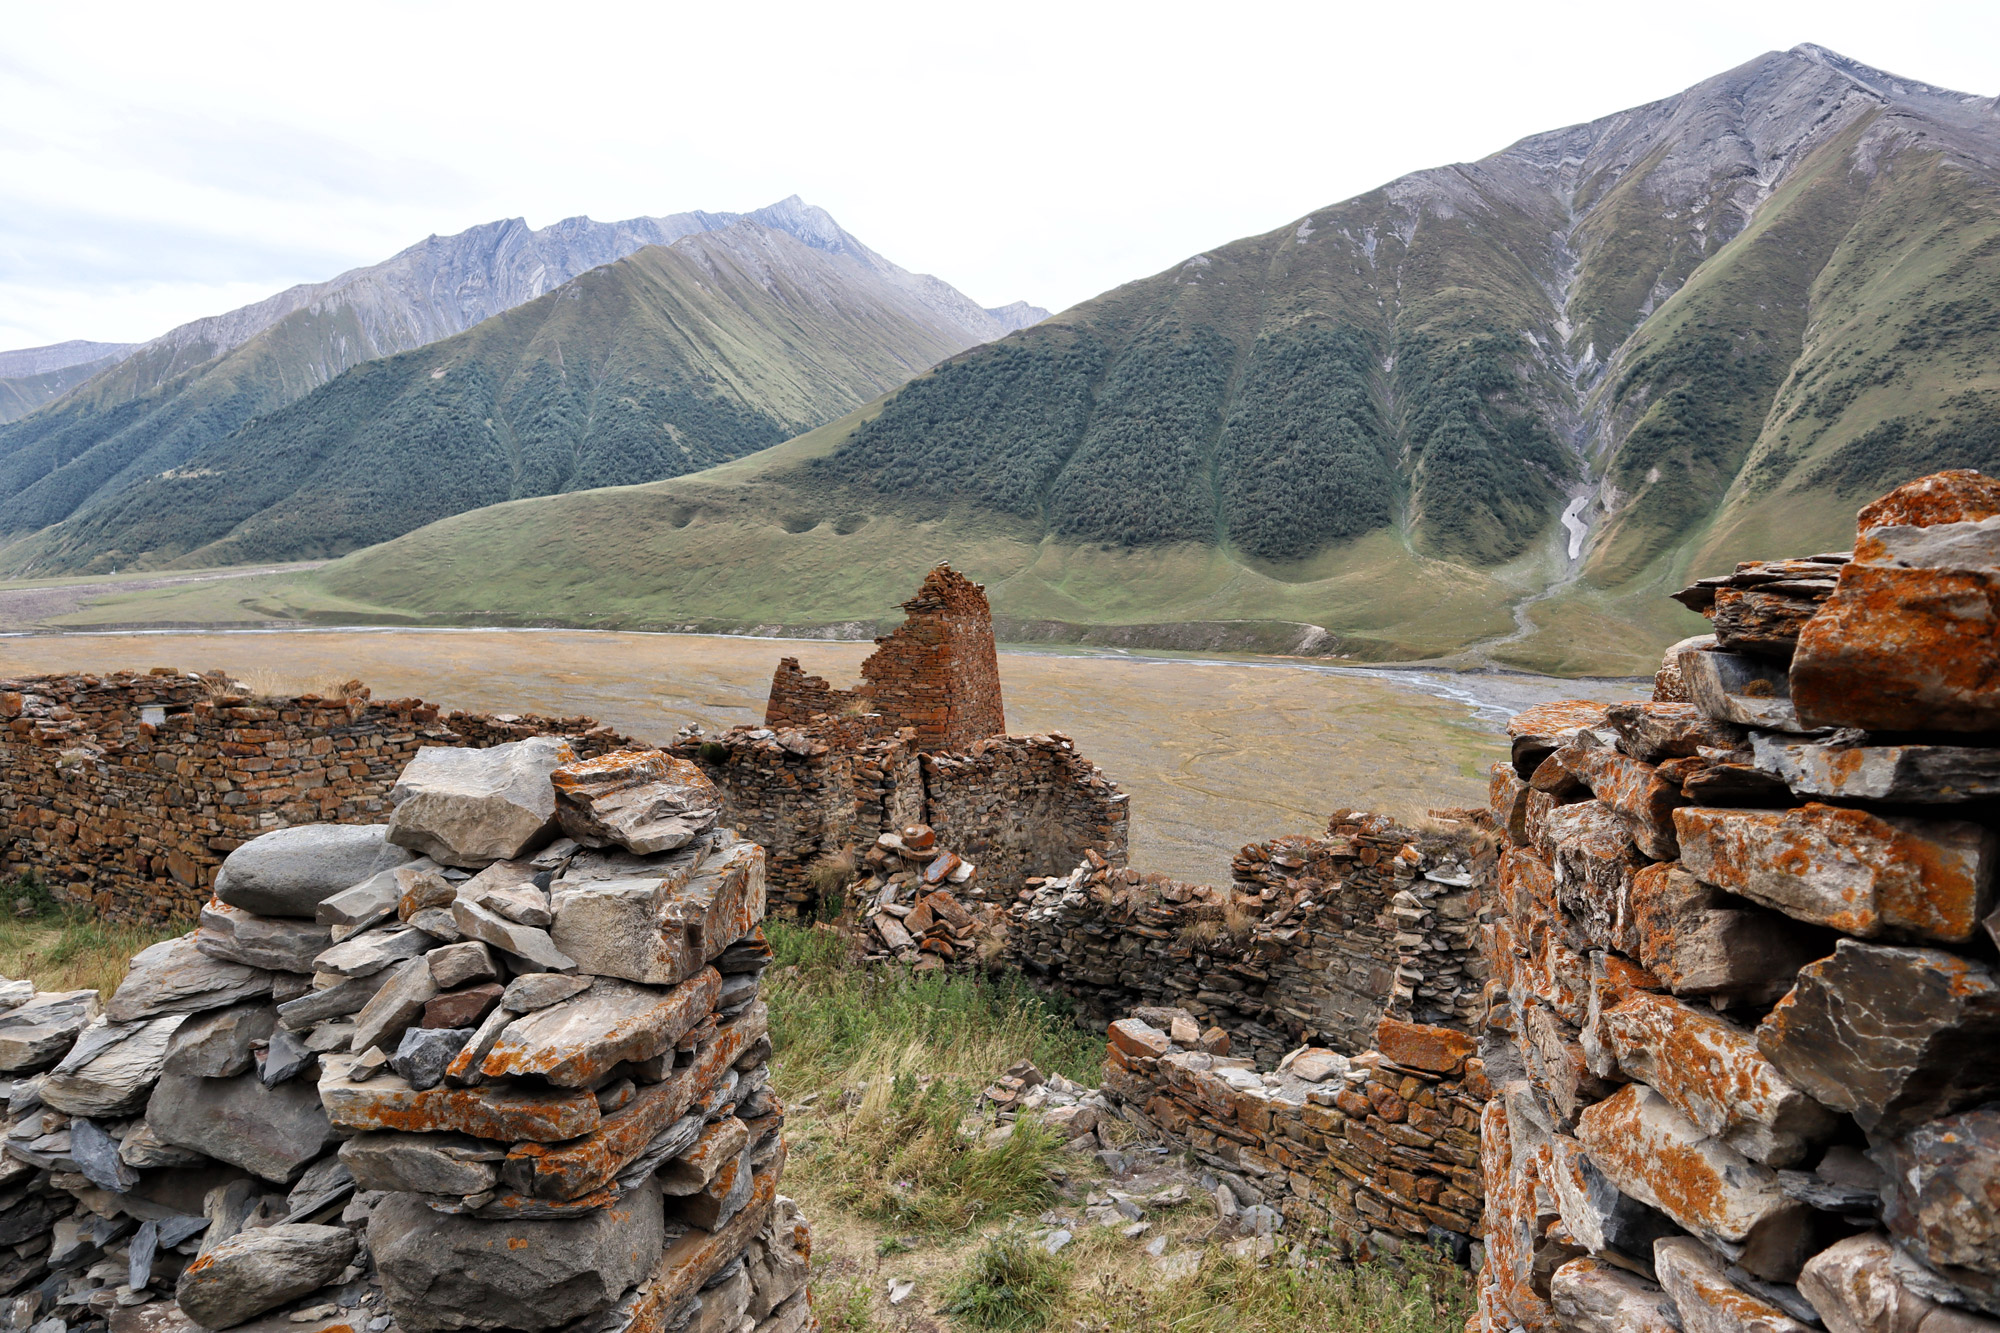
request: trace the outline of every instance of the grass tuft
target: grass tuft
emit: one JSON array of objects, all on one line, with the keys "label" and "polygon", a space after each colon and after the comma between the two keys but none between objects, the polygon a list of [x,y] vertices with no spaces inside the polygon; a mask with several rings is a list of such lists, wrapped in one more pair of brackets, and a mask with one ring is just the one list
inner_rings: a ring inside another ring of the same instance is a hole
[{"label": "grass tuft", "polygon": [[943,1312],[959,1316],[962,1321],[974,1328],[998,1330],[1033,1330],[1043,1328],[1069,1291],[1069,1262],[1042,1249],[1021,1232],[1006,1229],[991,1236],[968,1260],[959,1278],[948,1288]]},{"label": "grass tuft", "polygon": [[1066,1324],[1083,1333],[1294,1333],[1302,1328],[1324,1333],[1459,1333],[1474,1307],[1473,1285],[1465,1273],[1446,1263],[1424,1256],[1410,1262],[1404,1274],[1374,1266],[1353,1269],[1324,1264],[1260,1263],[1224,1250],[1210,1250],[1194,1275],[1170,1281],[1142,1280],[1136,1283],[1109,1272],[1073,1296],[1064,1310]]}]

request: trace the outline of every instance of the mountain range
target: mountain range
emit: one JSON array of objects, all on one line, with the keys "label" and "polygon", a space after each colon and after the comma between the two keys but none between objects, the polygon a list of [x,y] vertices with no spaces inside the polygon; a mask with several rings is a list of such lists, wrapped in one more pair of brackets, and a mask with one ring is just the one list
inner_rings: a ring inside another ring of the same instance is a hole
[{"label": "mountain range", "polygon": [[[270,505],[317,505],[322,513],[285,556],[347,551],[449,512],[441,497],[472,505],[563,486],[665,477],[772,443],[832,418],[973,343],[999,337],[1047,313],[1021,303],[989,312],[937,278],[907,272],[872,252],[822,211],[794,197],[748,214],[698,212],[604,224],[577,217],[534,231],[516,218],[421,242],[386,261],[176,329],[117,358],[49,405],[0,430],[0,532],[11,568],[31,572],[157,564],[209,545]],[[428,463],[445,474],[423,508],[389,511],[382,502],[411,498],[357,462],[389,431],[397,464],[420,474]],[[603,423],[629,387],[654,412],[632,457]],[[450,364],[458,374],[423,401],[397,397],[389,382]],[[525,397],[519,364],[487,364],[486,355],[534,362]],[[341,453],[351,481],[331,480],[326,454]],[[632,258],[615,280],[571,285]],[[536,311],[501,328],[490,321],[527,305]],[[274,516],[247,546],[286,544],[269,533]],[[417,348],[440,350],[419,364],[394,358]],[[572,401],[559,405],[543,379],[550,375]],[[536,456],[554,448],[574,453],[567,464]],[[678,393],[681,417],[660,412]]]},{"label": "mountain range", "polygon": [[[672,479],[523,498],[453,515],[299,577],[244,593],[248,613],[294,617],[801,630],[872,620],[941,557],[985,582],[1009,638],[1318,652],[1363,660],[1479,662],[1567,672],[1652,670],[1646,650],[1703,625],[1658,594],[1738,561],[1845,547],[1858,502],[1911,475],[1953,465],[2000,470],[2000,100],[1926,85],[1809,45],[1761,56],[1672,97],[1519,142],[1479,161],[1420,171],[1255,236],[1221,245],[944,361],[848,415],[757,453]],[[222,542],[187,552],[194,561],[307,548]],[[59,558],[99,559],[110,529]]]}]

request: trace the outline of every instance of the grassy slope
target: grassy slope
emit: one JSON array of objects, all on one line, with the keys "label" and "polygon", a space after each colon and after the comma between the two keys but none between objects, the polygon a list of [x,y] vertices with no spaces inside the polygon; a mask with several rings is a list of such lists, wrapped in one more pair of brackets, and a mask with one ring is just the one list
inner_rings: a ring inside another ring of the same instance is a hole
[{"label": "grassy slope", "polygon": [[[309,558],[356,549],[453,512],[518,496],[681,474],[765,446],[864,402],[953,351],[952,343],[871,296],[840,263],[778,233],[761,233],[763,250],[731,232],[647,249],[448,340],[359,367],[230,437],[198,442],[180,463],[50,532],[16,545],[7,560],[17,571],[84,570]],[[169,405],[178,412],[226,378],[275,373],[286,363],[273,342],[305,336],[288,320],[260,339],[265,354],[245,371],[228,365],[199,377]],[[274,390],[266,383],[254,407],[261,411]]]}]

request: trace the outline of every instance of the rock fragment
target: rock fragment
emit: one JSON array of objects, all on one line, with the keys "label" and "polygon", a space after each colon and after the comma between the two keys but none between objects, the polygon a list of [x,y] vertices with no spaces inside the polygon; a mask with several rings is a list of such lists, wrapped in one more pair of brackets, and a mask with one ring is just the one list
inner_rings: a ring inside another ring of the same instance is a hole
[{"label": "rock fragment", "polygon": [[193,934],[156,943],[133,957],[129,971],[104,1008],[108,1020],[120,1023],[166,1015],[195,1013],[269,995],[273,976],[267,971],[209,957],[198,948]]},{"label": "rock fragment", "polygon": [[325,1285],[343,1270],[359,1248],[355,1234],[344,1227],[283,1223],[237,1234],[210,1249],[183,1270],[174,1293],[181,1309],[204,1328],[220,1330],[233,1327]]},{"label": "rock fragment", "polygon": [[398,846],[413,849],[447,865],[481,868],[495,861],[512,860],[537,847],[554,832],[555,795],[549,779],[555,769],[576,759],[568,741],[558,737],[537,737],[484,749],[465,749],[436,746],[421,750],[404,770],[390,797],[396,806],[387,837]]},{"label": "rock fragment", "polygon": [[387,841],[385,825],[318,824],[277,829],[252,839],[230,853],[218,873],[214,894],[222,903],[265,917],[314,917],[321,902],[343,890],[411,860],[413,854]]},{"label": "rock fragment", "polygon": [[281,1184],[295,1181],[334,1142],[334,1132],[313,1085],[300,1079],[269,1087],[252,1071],[229,1078],[207,1078],[171,1073],[162,1076],[145,1107],[147,1125],[163,1142],[189,1149]]},{"label": "rock fragment", "polygon": [[316,970],[313,961],[331,942],[328,929],[309,918],[263,917],[228,904],[212,902],[202,907],[195,947],[212,958],[274,972],[309,974]]},{"label": "rock fragment", "polygon": [[551,776],[557,793],[557,817],[564,832],[585,847],[618,846],[641,856],[681,848],[714,826],[722,800],[712,782],[690,761],[656,750],[626,750],[564,765]]}]

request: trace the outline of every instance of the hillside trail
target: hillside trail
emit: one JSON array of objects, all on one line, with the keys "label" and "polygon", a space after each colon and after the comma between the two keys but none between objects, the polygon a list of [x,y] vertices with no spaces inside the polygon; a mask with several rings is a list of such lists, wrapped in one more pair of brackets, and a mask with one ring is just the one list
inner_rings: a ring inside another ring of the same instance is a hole
[{"label": "hillside trail", "polygon": [[1526,594],[1512,603],[1510,610],[1516,626],[1511,632],[1475,641],[1447,659],[1450,665],[1459,669],[1473,668],[1516,670],[1494,660],[1491,650],[1526,639],[1539,630],[1530,613],[1534,606],[1557,596],[1580,580],[1583,565],[1582,556],[1590,525],[1581,515],[1597,496],[1598,487],[1586,484],[1571,490],[1567,504],[1560,517],[1561,532],[1555,536],[1561,566],[1557,575],[1539,590]]}]

